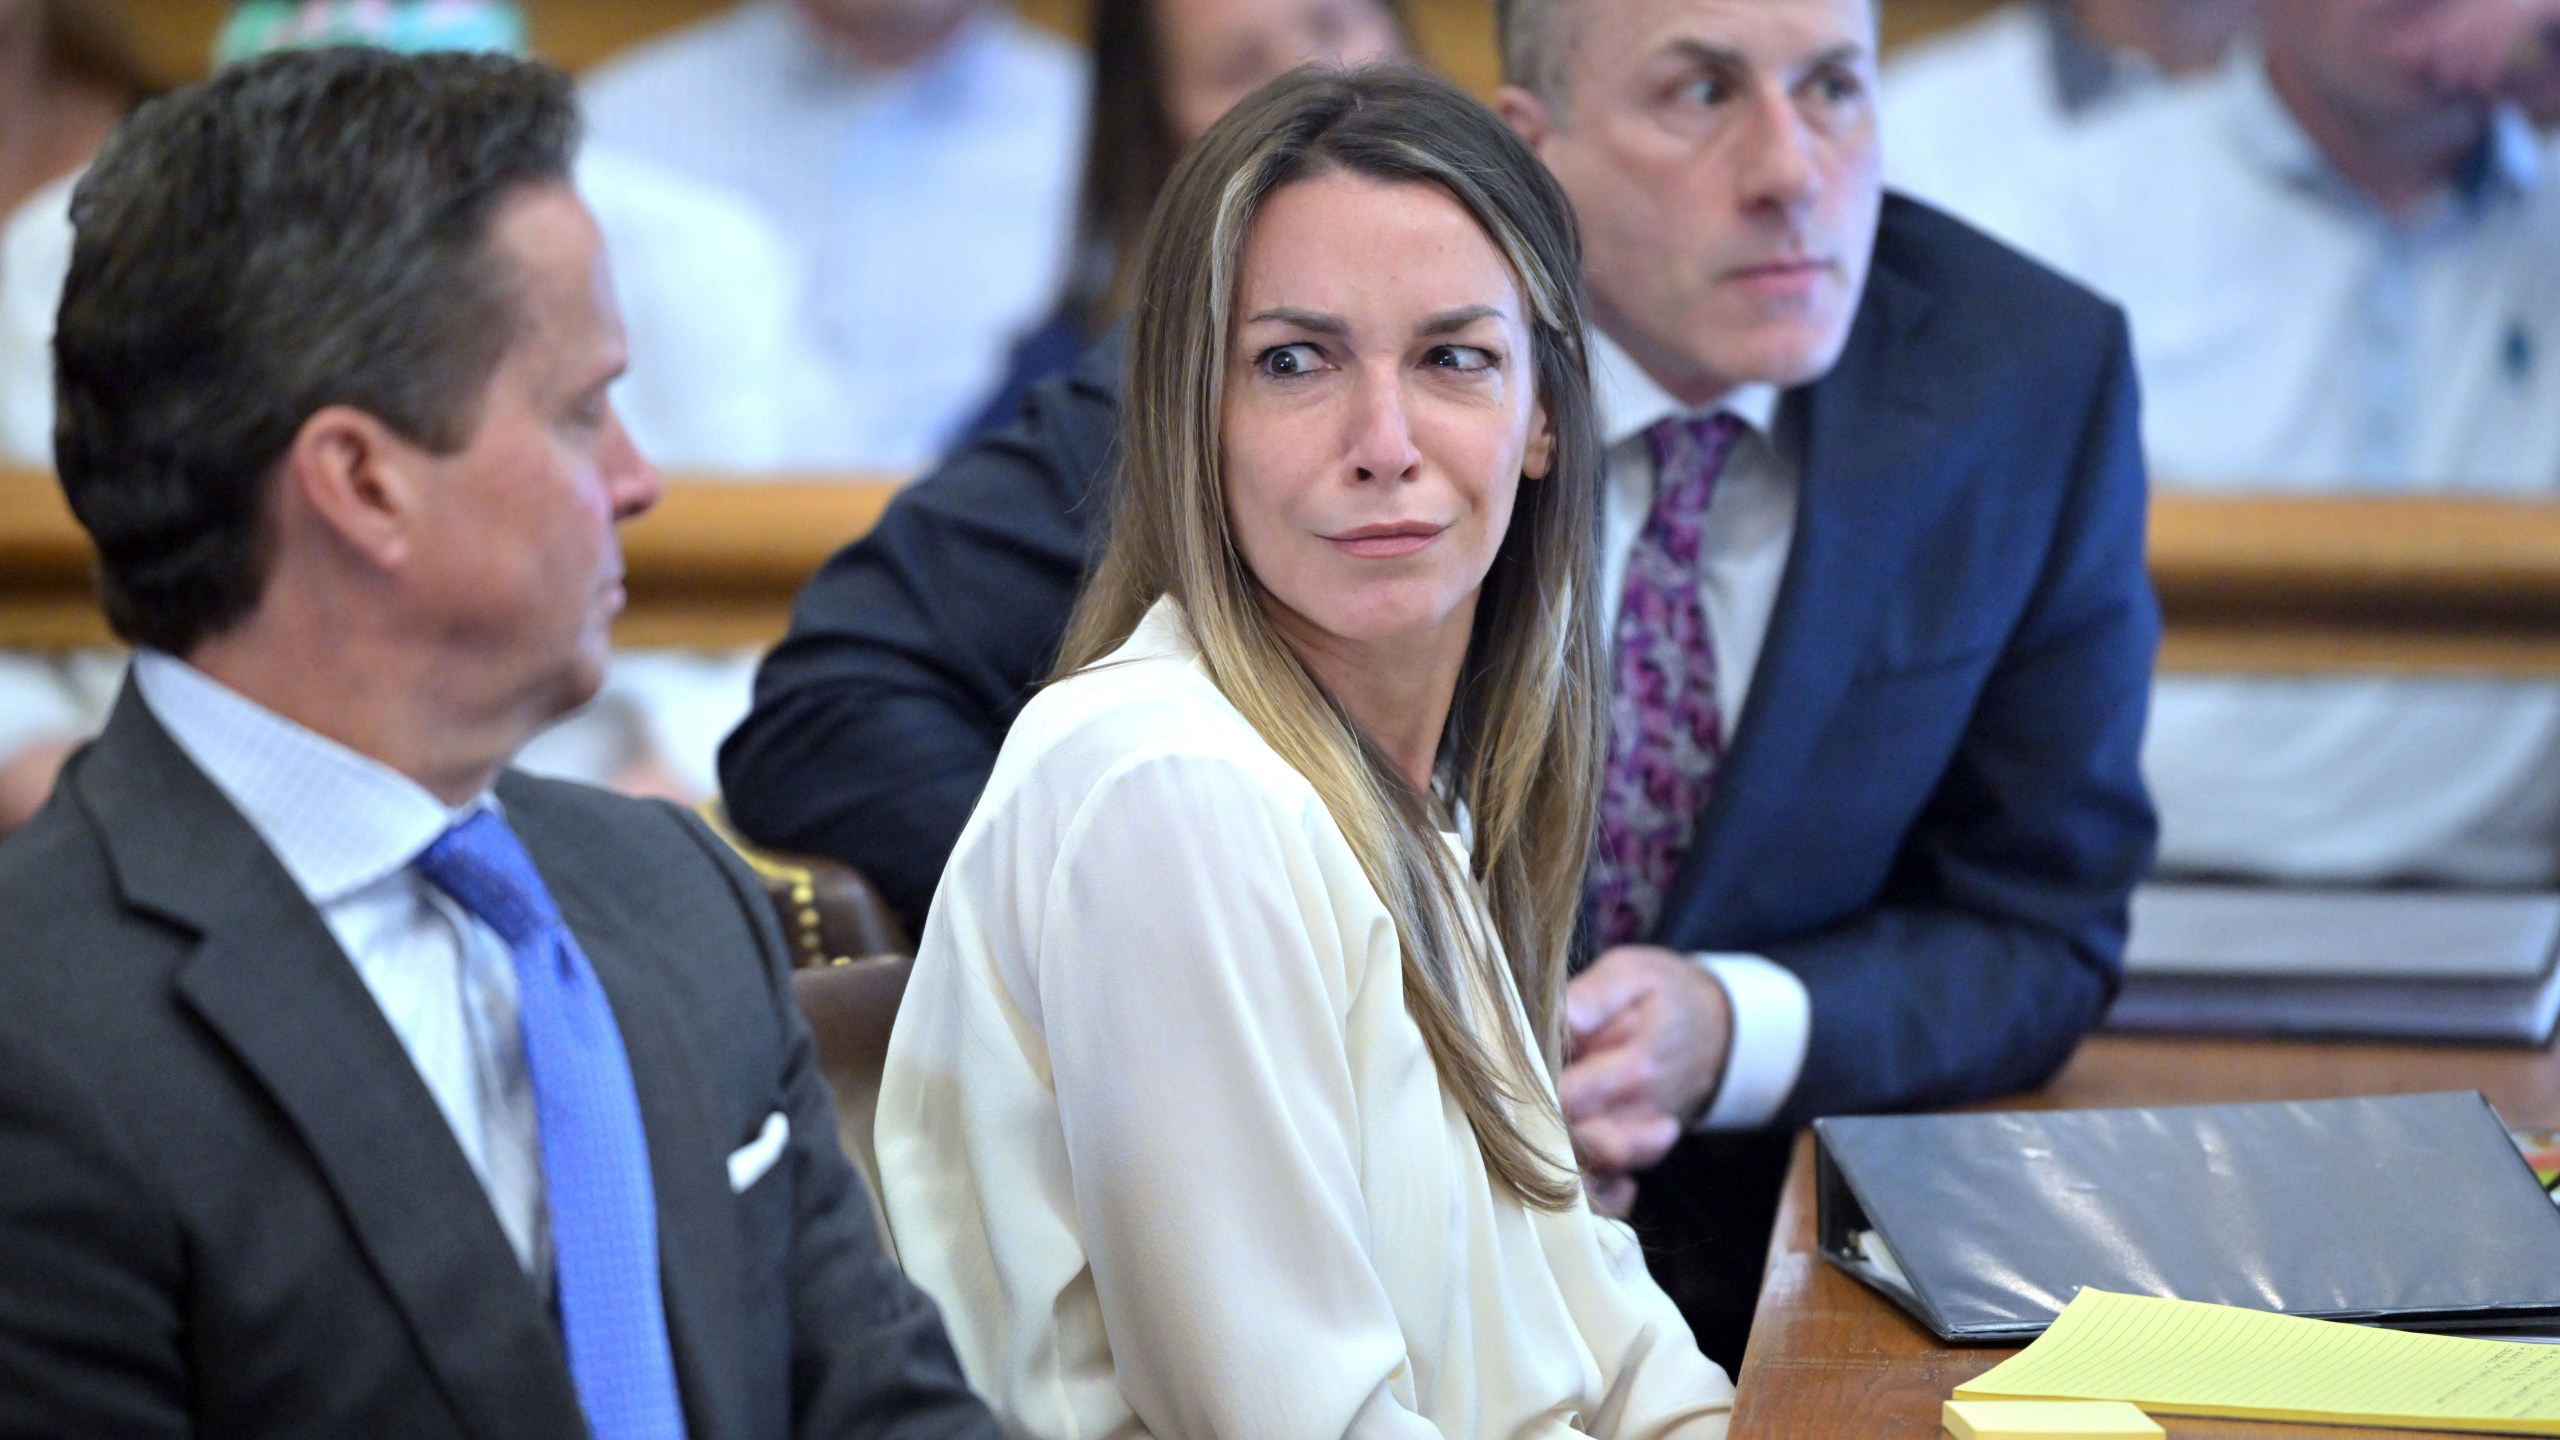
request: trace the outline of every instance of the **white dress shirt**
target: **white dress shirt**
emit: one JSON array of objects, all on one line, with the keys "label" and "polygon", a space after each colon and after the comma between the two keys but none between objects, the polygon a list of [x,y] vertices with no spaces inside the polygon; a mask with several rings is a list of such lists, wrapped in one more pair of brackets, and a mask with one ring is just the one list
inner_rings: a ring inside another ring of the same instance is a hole
[{"label": "white dress shirt", "polygon": [[[1040,692],[1016,722],[941,882],[889,1046],[876,1121],[883,1199],[904,1269],[938,1300],[967,1374],[1015,1437],[1415,1437],[1721,1437],[1733,1392],[1651,1277],[1629,1229],[1588,1211],[1536,1212],[1498,1188],[1406,1005],[1395,923],[1312,786],[1265,742],[1209,679],[1169,600],[1106,662]],[[1530,1132],[1557,1166],[1571,1166],[1569,1142],[1551,1111]],[[1508,983],[1477,1012],[1525,1028]]]},{"label": "white dress shirt", "polygon": [[808,306],[828,400],[809,438],[808,463],[905,471],[930,464],[999,379],[1012,340],[1042,319],[1060,278],[1080,165],[1086,84],[1083,60],[1070,46],[986,5],[938,55],[896,72],[860,72],[836,58],[831,42],[785,0],[756,0],[598,67],[585,82],[586,107],[597,138],[747,199],[777,226],[810,282]]},{"label": "white dress shirt", "polygon": [[[2560,198],[2522,116],[2502,111],[2473,172],[2405,217],[2388,216],[2336,174],[2275,95],[2254,48],[2242,45],[2220,72],[2092,121],[2041,167],[2019,167],[1973,217],[2126,305],[2143,394],[2143,435],[2153,473],[2165,487],[2553,495],[2560,484]],[[2495,885],[2547,884],[2560,876],[2560,688],[2546,682],[2356,676],[2269,678],[2169,676],[2156,687],[2144,766],[2163,820],[2163,867],[2338,883],[2420,878]]]},{"label": "white dress shirt", "polygon": [[[1746,426],[1713,487],[1703,531],[1699,576],[1708,629],[1715,653],[1717,696],[1728,744],[1744,711],[1784,574],[1795,528],[1802,466],[1776,422],[1780,396],[1767,385],[1751,385],[1698,413],[1729,412]],[[1731,1001],[1734,1034],[1723,1078],[1698,1124],[1707,1129],[1748,1129],[1764,1124],[1784,1105],[1801,1071],[1810,1033],[1809,994],[1794,973],[1759,955],[1714,952],[1695,957],[1719,979]],[[1602,585],[1613,628],[1630,553],[1653,504],[1657,478],[1645,430],[1688,409],[1649,378],[1617,344],[1595,330],[1590,339],[1608,468],[1603,526]]]},{"label": "white dress shirt", "polygon": [[142,700],[177,745],[243,815],[318,912],[368,988],[443,1114],[527,1273],[549,1284],[549,1242],[534,1097],[519,1035],[516,971],[504,940],[417,873],[414,861],[446,828],[496,801],[489,795],[452,809],[403,775],[276,714],[169,655],[145,650],[133,659],[133,678]]}]

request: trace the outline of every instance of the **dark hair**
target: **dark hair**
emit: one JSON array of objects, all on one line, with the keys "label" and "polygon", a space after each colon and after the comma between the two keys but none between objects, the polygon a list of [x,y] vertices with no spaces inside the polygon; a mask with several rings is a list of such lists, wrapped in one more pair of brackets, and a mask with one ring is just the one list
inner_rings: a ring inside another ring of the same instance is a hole
[{"label": "dark hair", "polygon": [[336,48],[261,56],[144,105],[112,137],[72,195],[76,240],[56,329],[57,465],[68,501],[100,551],[103,608],[118,636],[181,656],[255,609],[273,549],[266,498],[271,476],[309,415],[335,403],[363,410],[418,444],[449,454],[476,429],[479,396],[515,333],[514,278],[486,244],[497,210],[519,186],[566,180],[579,129],[572,82],[553,67],[493,54],[397,55],[369,48]]},{"label": "dark hair", "polygon": [[[1089,335],[1116,321],[1125,308],[1124,275],[1147,218],[1181,154],[1171,125],[1158,18],[1161,0],[1093,0],[1090,34],[1092,73],[1085,153],[1072,248],[1061,300],[1069,317]],[[1411,50],[1412,35],[1403,0],[1373,0]]]}]

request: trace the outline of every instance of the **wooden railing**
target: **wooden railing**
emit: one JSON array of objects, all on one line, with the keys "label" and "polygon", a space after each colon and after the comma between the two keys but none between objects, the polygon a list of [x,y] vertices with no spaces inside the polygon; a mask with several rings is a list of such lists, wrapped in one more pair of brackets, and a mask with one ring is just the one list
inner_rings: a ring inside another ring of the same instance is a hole
[{"label": "wooden railing", "polygon": [[2204,672],[2419,671],[2560,675],[2560,503],[2448,497],[2210,495],[2166,491],[2152,501],[2149,564],[2167,622],[2162,668]]},{"label": "wooden railing", "polygon": [[[2211,496],[2164,493],[2151,509],[2150,566],[2170,624],[2161,664],[2183,671],[2453,671],[2560,676],[2560,503],[2441,498]],[[762,646],[782,634],[796,589],[831,552],[870,528],[896,488],[884,477],[726,478],[671,478],[661,504],[624,529],[632,600],[617,637],[630,646]],[[107,635],[91,594],[91,553],[49,474],[0,471],[0,648],[51,649],[104,642]]]},{"label": "wooden railing", "polygon": [[[616,630],[617,642],[634,647],[759,647],[781,636],[797,587],[839,546],[869,530],[896,489],[895,479],[875,477],[671,478],[660,504],[623,528],[631,602]],[[93,596],[93,552],[49,473],[0,469],[0,648],[55,649],[104,643],[110,638]]]}]

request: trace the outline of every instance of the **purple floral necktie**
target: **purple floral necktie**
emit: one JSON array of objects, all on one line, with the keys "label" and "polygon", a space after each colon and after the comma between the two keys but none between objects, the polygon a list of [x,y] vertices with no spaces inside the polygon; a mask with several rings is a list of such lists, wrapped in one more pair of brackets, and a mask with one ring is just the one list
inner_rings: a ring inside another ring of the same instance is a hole
[{"label": "purple floral necktie", "polygon": [[1658,477],[1654,505],[1630,552],[1615,633],[1615,683],[1610,714],[1610,752],[1602,787],[1597,845],[1586,893],[1594,951],[1639,940],[1652,930],[1710,792],[1723,744],[1714,655],[1700,589],[1701,536],[1715,482],[1744,427],[1736,417],[1721,411],[1709,417],[1664,419],[1645,432]]}]

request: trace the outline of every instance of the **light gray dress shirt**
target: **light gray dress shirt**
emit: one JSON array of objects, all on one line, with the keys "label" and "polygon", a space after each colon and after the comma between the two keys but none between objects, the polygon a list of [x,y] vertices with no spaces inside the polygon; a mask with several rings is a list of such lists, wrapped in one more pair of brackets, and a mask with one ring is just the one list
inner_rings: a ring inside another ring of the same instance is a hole
[{"label": "light gray dress shirt", "polygon": [[318,912],[377,1002],[477,1175],[520,1262],[547,1287],[550,1255],[536,1110],[518,1026],[517,984],[511,954],[501,937],[420,876],[413,862],[446,828],[496,800],[487,795],[451,809],[415,782],[240,695],[174,657],[145,650],[133,659],[133,678],[144,703],[182,751],[239,810]]},{"label": "light gray dress shirt", "polygon": [[[1780,396],[1772,386],[1750,385],[1695,413],[1730,412],[1747,427],[1714,485],[1704,526],[1699,580],[1716,662],[1717,697],[1728,743],[1744,711],[1793,542],[1801,480],[1801,461],[1777,423]],[[1714,952],[1695,957],[1721,981],[1733,1004],[1733,1039],[1724,1077],[1698,1125],[1708,1129],[1748,1129],[1764,1124],[1784,1105],[1800,1073],[1809,1039],[1810,996],[1796,975],[1762,956]],[[1658,478],[1645,433],[1657,421],[1691,412],[1652,380],[1616,343],[1593,331],[1592,358],[1608,466],[1603,526],[1602,585],[1613,628],[1629,556],[1653,503]]]}]

